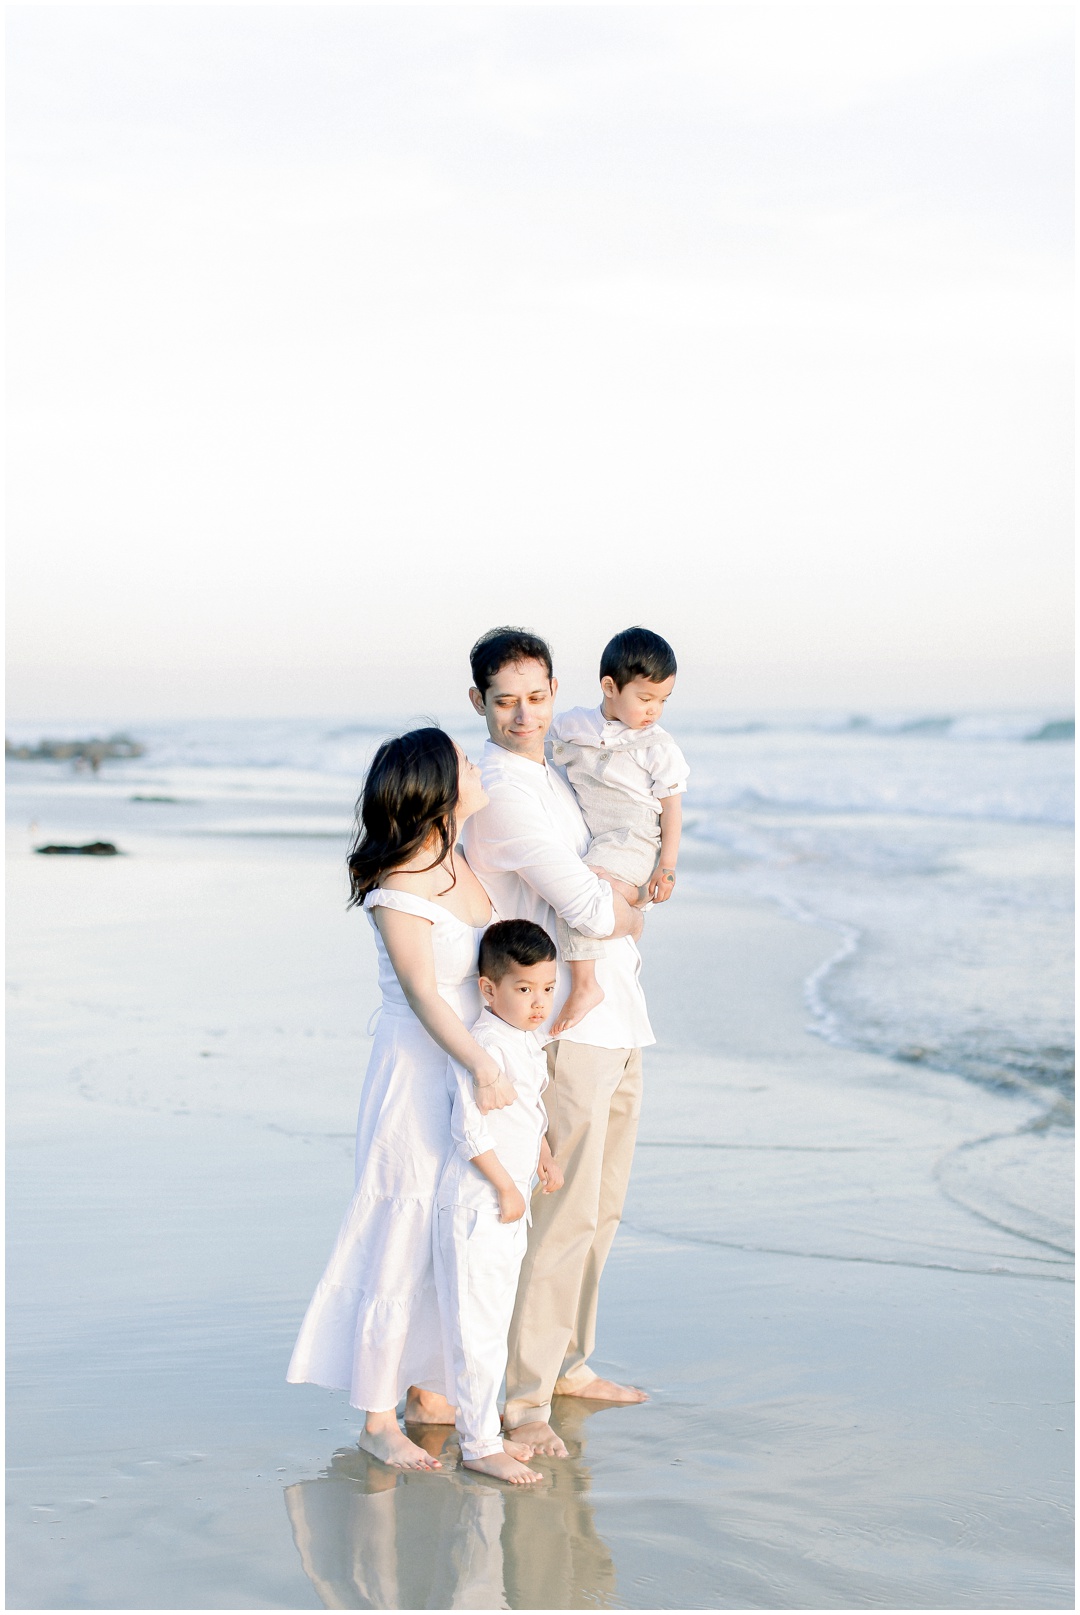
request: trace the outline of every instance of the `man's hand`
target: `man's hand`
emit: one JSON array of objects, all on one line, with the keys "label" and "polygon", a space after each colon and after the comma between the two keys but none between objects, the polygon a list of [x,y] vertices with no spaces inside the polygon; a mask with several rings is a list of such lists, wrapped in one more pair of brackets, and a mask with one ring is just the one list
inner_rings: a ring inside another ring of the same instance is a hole
[{"label": "man's hand", "polygon": [[648,885],[649,898],[655,903],[660,903],[669,899],[674,890],[676,875],[675,868],[671,866],[665,866],[661,864],[650,878]]},{"label": "man's hand", "polygon": [[542,1141],[537,1170],[541,1192],[547,1194],[558,1190],[564,1185],[564,1174],[552,1154],[546,1138]]}]

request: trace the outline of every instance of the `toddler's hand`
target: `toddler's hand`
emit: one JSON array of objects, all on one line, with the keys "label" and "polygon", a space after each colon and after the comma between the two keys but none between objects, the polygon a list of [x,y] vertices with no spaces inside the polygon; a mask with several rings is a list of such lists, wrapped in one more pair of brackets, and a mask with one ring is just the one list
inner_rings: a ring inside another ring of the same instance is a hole
[{"label": "toddler's hand", "polygon": [[648,891],[650,899],[655,903],[660,903],[669,899],[674,890],[676,876],[675,869],[669,866],[659,866],[648,882]]},{"label": "toddler's hand", "polygon": [[524,1197],[514,1184],[509,1187],[498,1191],[500,1211],[500,1223],[512,1223],[521,1219],[526,1209],[526,1203]]}]

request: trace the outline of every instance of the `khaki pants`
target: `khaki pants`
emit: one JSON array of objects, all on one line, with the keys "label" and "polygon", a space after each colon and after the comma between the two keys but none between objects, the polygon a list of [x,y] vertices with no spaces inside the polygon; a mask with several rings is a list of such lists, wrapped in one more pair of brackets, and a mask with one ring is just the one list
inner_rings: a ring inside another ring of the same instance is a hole
[{"label": "khaki pants", "polygon": [[631,1166],[641,1104],[641,1049],[608,1049],[561,1040],[548,1046],[549,1085],[544,1096],[550,1122],[548,1140],[565,1176],[564,1188],[552,1195],[534,1195],[533,1216],[509,1338],[505,1424],[509,1430],[523,1423],[550,1418],[552,1394],[562,1386],[579,1388],[595,1377],[587,1361],[594,1347],[599,1280],[621,1216]]}]

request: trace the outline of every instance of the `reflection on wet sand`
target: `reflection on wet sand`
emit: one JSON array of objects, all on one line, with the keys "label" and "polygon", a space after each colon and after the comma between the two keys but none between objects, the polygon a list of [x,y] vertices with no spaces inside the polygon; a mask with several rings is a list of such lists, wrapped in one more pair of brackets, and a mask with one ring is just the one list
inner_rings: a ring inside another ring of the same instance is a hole
[{"label": "reflection on wet sand", "polygon": [[434,1428],[410,1434],[445,1465],[442,1471],[407,1473],[391,1470],[357,1448],[339,1450],[322,1476],[286,1487],[285,1499],[302,1566],[326,1609],[527,1609],[606,1608],[614,1605],[615,1573],[611,1555],[597,1533],[588,1496],[591,1475],[582,1461],[584,1421],[597,1409],[581,1403],[561,1403],[559,1427],[572,1455],[568,1461],[533,1461],[546,1473],[543,1487],[510,1488],[460,1469],[456,1439],[451,1432]]}]

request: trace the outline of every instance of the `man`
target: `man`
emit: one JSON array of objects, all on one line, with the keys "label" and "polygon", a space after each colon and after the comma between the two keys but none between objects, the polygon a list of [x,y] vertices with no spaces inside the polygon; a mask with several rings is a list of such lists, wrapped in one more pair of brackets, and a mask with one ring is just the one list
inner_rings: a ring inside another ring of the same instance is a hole
[{"label": "man", "polygon": [[[544,744],[557,688],[549,648],[543,640],[519,628],[497,628],[482,636],[471,652],[473,706],[486,720],[489,737],[482,760],[482,783],[490,802],[469,820],[463,833],[467,858],[490,892],[499,917],[532,919],[554,937],[556,914],[578,933],[621,940],[596,966],[604,1000],[548,1047],[550,1142],[566,1181],[561,1195],[537,1197],[509,1340],[505,1425],[509,1434],[547,1456],[566,1456],[566,1448],[550,1426],[552,1394],[618,1402],[641,1402],[644,1392],[597,1377],[587,1362],[594,1347],[598,1284],[621,1214],[633,1155],[641,1097],[641,1048],[654,1041],[639,980],[640,958],[634,940],[642,931],[642,915],[583,863],[590,837],[572,791],[560,772],[546,761]],[[556,1004],[566,996],[568,973],[560,962]]]}]

